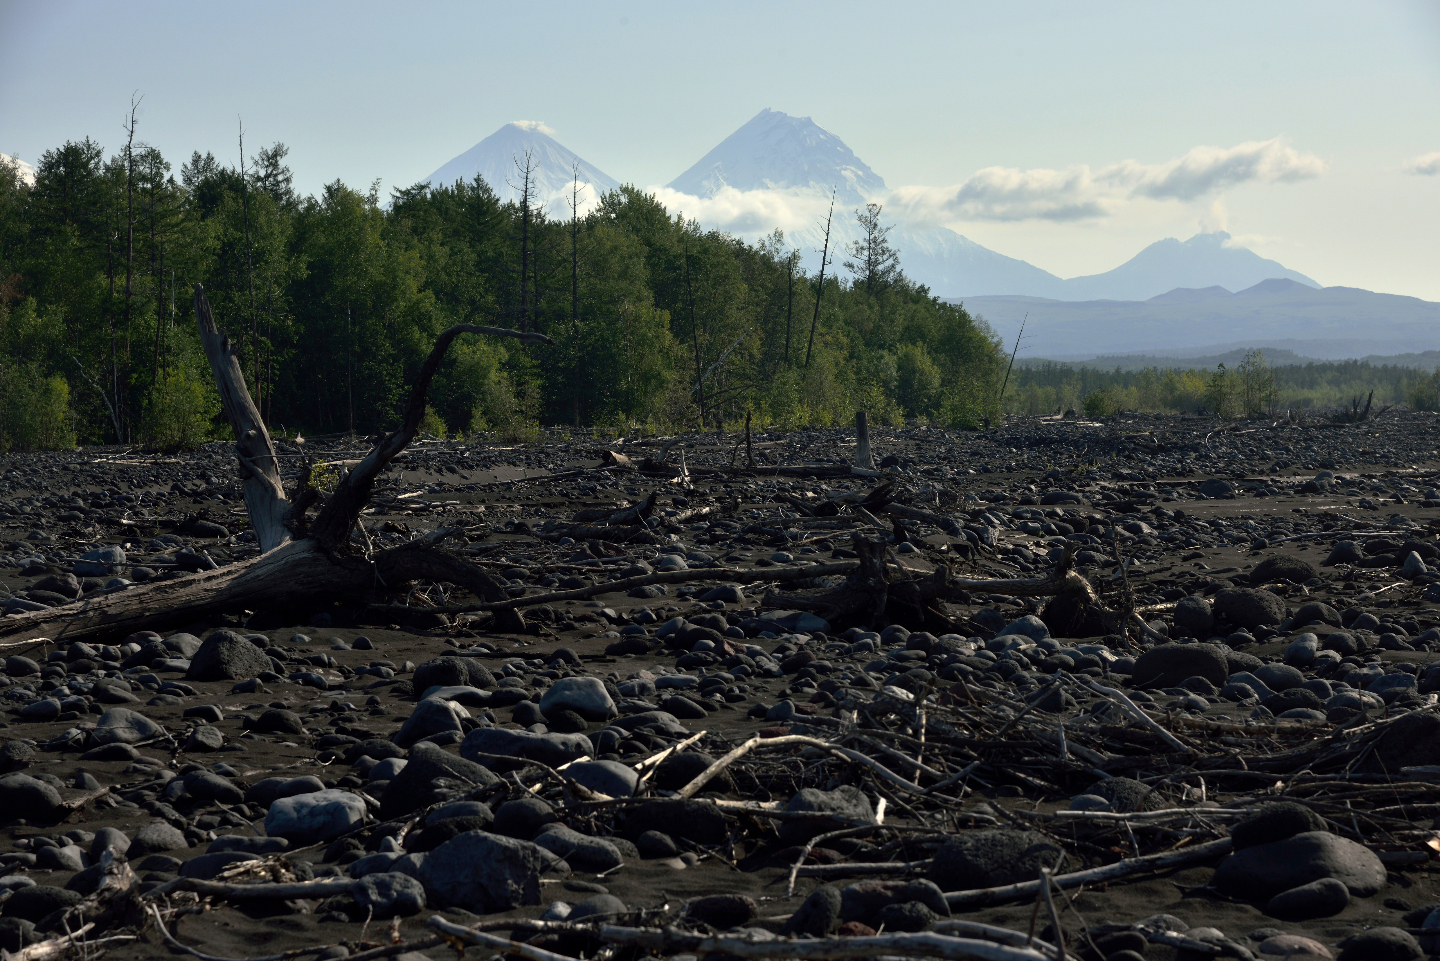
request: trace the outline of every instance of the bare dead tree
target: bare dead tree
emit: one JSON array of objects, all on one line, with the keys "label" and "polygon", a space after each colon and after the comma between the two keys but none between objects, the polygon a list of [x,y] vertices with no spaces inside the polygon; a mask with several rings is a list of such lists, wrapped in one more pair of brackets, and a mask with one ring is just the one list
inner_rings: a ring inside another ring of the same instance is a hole
[{"label": "bare dead tree", "polygon": [[824,239],[814,310],[804,366],[808,369],[811,357],[823,292],[825,269],[829,262],[828,250],[832,224],[835,195],[835,188],[832,187],[832,196],[825,226]]},{"label": "bare dead tree", "polygon": [[249,343],[242,346],[249,349],[250,355],[252,376],[256,374],[258,359],[258,330],[255,309],[250,222],[248,215],[248,180],[246,174],[243,141],[243,122],[239,126],[240,174],[242,201],[242,211],[245,235],[246,264],[250,322]]},{"label": "bare dead tree", "polygon": [[[520,324],[522,332],[529,332],[528,273],[531,255],[529,241],[534,183],[535,164],[532,151],[526,150],[522,162],[520,158],[512,158],[521,179],[520,191],[521,223],[520,287]],[[510,184],[512,189],[517,189],[514,184]]]},{"label": "bare dead tree", "polygon": [[578,176],[579,166],[577,160],[572,166],[572,196],[570,200],[572,215],[570,228],[572,245],[571,256],[572,266],[571,289],[572,381],[571,385],[573,422],[576,429],[580,429],[580,409],[579,405],[581,356],[580,352],[578,270],[578,240],[580,227],[578,217]]},{"label": "bare dead tree", "polygon": [[[120,636],[140,630],[164,629],[223,612],[313,604],[319,598],[340,598],[365,603],[418,579],[451,583],[492,604],[508,598],[503,587],[485,572],[439,547],[453,531],[443,528],[395,547],[372,552],[353,543],[351,535],[381,473],[415,438],[424,415],[429,386],[452,341],[463,333],[515,338],[528,343],[552,343],[542,334],[465,324],[443,330],[412,385],[400,427],[379,439],[367,456],[342,476],[334,491],[324,498],[311,483],[306,469],[294,491],[286,492],[275,447],[248,389],[231,338],[218,330],[203,289],[197,284],[194,299],[198,329],[233,435],[246,506],[261,552],[258,557],[229,566],[0,621],[0,638],[64,637],[68,640]],[[501,623],[514,630],[523,624],[512,612]]]},{"label": "bare dead tree", "polygon": [[701,430],[704,431],[706,408],[703,374],[694,296],[691,281],[688,235],[685,242],[684,255],[685,281],[692,331],[692,339],[694,351]]}]

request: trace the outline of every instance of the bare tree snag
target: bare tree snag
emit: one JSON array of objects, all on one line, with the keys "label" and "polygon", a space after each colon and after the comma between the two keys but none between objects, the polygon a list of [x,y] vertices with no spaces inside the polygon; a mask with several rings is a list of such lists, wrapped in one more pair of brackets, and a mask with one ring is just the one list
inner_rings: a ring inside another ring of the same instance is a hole
[{"label": "bare tree snag", "polygon": [[[293,500],[285,493],[273,444],[249,392],[231,340],[217,328],[203,289],[197,284],[194,301],[201,339],[211,364],[226,416],[236,436],[236,451],[249,516],[261,548],[260,556],[238,564],[0,620],[0,638],[15,640],[46,637],[56,640],[90,640],[181,625],[229,611],[311,606],[318,600],[341,598],[367,603],[418,579],[452,583],[493,604],[509,599],[503,588],[485,572],[438,547],[453,532],[443,528],[398,546],[367,554],[352,545],[350,535],[381,471],[413,441],[424,413],[429,385],[451,343],[462,333],[512,337],[527,342],[552,343],[544,334],[465,324],[443,330],[414,383],[400,428],[383,436],[366,457],[344,476],[307,528],[305,512],[320,496],[303,480]],[[503,628],[523,624],[514,610],[497,611]]]},{"label": "bare tree snag", "polygon": [[262,554],[289,543],[293,538],[284,521],[290,505],[282,485],[280,467],[271,439],[246,384],[238,357],[228,336],[219,332],[202,286],[197,284],[194,300],[200,339],[210,364],[226,416],[236,439],[236,452],[247,511]]}]

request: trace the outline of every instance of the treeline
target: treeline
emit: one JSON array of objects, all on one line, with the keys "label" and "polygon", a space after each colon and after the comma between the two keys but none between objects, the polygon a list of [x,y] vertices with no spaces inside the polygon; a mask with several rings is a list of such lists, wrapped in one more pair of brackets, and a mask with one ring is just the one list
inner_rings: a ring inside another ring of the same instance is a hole
[{"label": "treeline", "polygon": [[1373,405],[1405,405],[1418,410],[1440,410],[1440,369],[1430,372],[1409,367],[1354,360],[1271,366],[1261,350],[1253,350],[1231,368],[1222,364],[1213,370],[1149,367],[1137,370],[1111,369],[1045,361],[1015,367],[1003,402],[1007,413],[1045,415],[1072,409],[1102,416],[1124,410],[1181,413],[1207,413],[1223,417],[1262,417],[1281,409],[1309,409],[1347,407],[1358,398],[1363,403],[1374,391]]},{"label": "treeline", "polygon": [[[93,140],[65,143],[39,159],[33,185],[0,163],[0,448],[37,448],[96,442],[171,446],[192,443],[217,431],[218,401],[193,329],[192,284],[203,283],[222,328],[237,342],[248,384],[272,430],[365,434],[394,425],[406,389],[441,329],[460,322],[544,331],[555,346],[527,347],[471,337],[456,342],[432,391],[432,431],[525,434],[542,425],[658,430],[737,423],[750,413],[760,424],[819,425],[848,421],[859,408],[881,422],[916,416],[953,426],[975,426],[997,414],[1004,357],[991,330],[959,307],[942,303],[900,272],[876,210],[858,212],[870,243],[856,246],[843,274],[807,275],[779,233],[753,244],[671,215],[655,198],[629,186],[610,193],[587,215],[552,220],[537,202],[502,202],[483,181],[397,190],[383,203],[377,187],[359,191],[336,180],[315,197],[295,193],[284,146],[276,143],[233,168],[197,151],[180,167],[133,139],[109,157]],[[535,170],[519,157],[516,176],[529,185]]]}]

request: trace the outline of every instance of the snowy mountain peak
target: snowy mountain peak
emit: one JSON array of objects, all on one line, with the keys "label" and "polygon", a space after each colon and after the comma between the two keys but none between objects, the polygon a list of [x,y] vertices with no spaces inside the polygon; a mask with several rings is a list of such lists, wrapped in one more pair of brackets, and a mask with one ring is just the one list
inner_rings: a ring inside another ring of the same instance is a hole
[{"label": "snowy mountain peak", "polygon": [[761,111],[668,185],[670,189],[697,197],[712,197],[726,186],[742,191],[778,189],[810,189],[828,196],[833,186],[837,192],[837,203],[847,206],[862,204],[887,192],[884,180],[855,155],[839,137],[814,122],[810,117],[794,117],[767,108]]},{"label": "snowy mountain peak", "polygon": [[457,181],[472,181],[476,175],[480,175],[502,201],[518,202],[521,195],[521,174],[516,162],[522,163],[528,151],[534,163],[533,189],[536,200],[545,206],[548,215],[557,218],[568,217],[569,209],[566,202],[571,196],[573,171],[578,171],[582,212],[592,206],[602,193],[620,187],[616,180],[584,160],[554,139],[553,132],[540,121],[515,121],[505,125],[467,151],[452,159],[422,181],[437,186],[448,186]]},{"label": "snowy mountain peak", "polygon": [[31,165],[8,155],[0,154],[0,164],[15,167],[19,175],[19,179],[23,182],[27,184],[33,185],[35,178],[35,168]]}]

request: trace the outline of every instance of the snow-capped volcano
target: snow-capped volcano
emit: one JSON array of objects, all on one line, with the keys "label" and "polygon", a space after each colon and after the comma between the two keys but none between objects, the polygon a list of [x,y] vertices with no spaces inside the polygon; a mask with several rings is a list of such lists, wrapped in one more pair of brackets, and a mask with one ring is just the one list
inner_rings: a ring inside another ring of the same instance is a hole
[{"label": "snow-capped volcano", "polygon": [[470,149],[445,164],[422,181],[435,186],[448,186],[457,181],[471,181],[479,174],[501,200],[518,202],[521,196],[522,175],[519,167],[528,152],[534,164],[532,188],[536,201],[544,205],[549,216],[559,218],[568,217],[573,177],[578,174],[582,213],[605,192],[620,187],[618,182],[555,140],[548,129],[539,121],[517,121],[505,125]]},{"label": "snow-capped volcano", "polygon": [[841,139],[807,117],[794,117],[767,108],[748,121],[667,186],[672,190],[699,197],[713,197],[726,186],[741,191],[769,189],[802,189],[818,191],[828,197],[835,187],[837,204],[847,206],[865,203],[888,192],[884,180],[854,154]]},{"label": "snow-capped volcano", "polygon": [[15,167],[22,182],[33,185],[36,173],[35,168],[31,165],[8,155],[0,154],[0,164]]},{"label": "snow-capped volcano", "polygon": [[[830,243],[833,265],[827,272],[841,270],[846,244],[858,239],[855,209],[872,201],[886,206],[890,192],[883,178],[862,161],[840,138],[811,120],[764,109],[658,193],[667,206],[709,226],[728,230],[753,240],[781,228],[809,271],[817,271],[831,189],[835,192],[834,222]],[[1123,265],[1101,274],[1064,279],[1026,262],[997,253],[941,225],[907,222],[886,210],[881,220],[894,225],[889,239],[906,274],[940,296],[1020,295],[1065,300],[1144,300],[1177,288],[1223,287],[1228,291],[1242,290],[1269,278],[1287,278],[1316,287],[1314,280],[1240,247],[1230,246],[1228,233],[1201,234],[1183,242],[1173,238],[1153,243]]]}]

